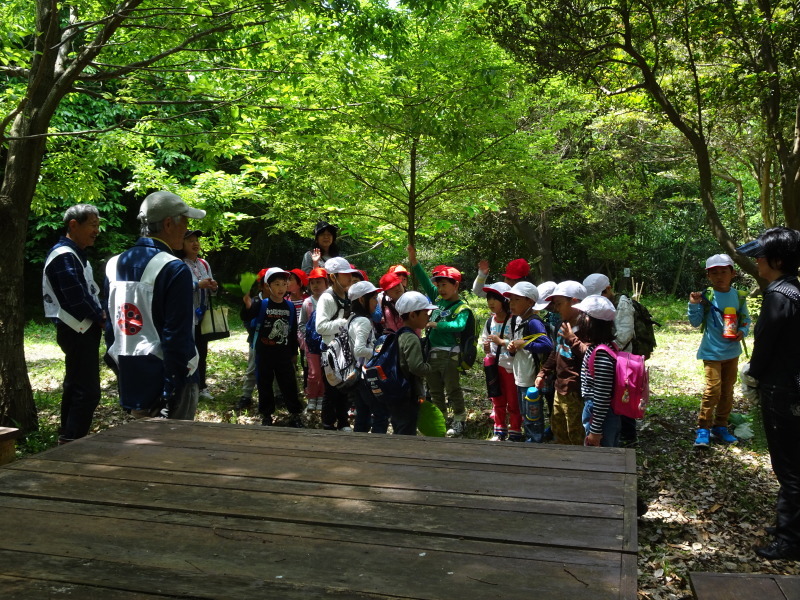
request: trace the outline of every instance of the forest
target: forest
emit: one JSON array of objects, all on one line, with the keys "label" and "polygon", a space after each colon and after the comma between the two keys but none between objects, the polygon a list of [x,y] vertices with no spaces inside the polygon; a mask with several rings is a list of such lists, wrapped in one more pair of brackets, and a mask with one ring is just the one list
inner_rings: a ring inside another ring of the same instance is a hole
[{"label": "forest", "polygon": [[141,200],[151,191],[168,188],[206,212],[204,245],[219,280],[235,284],[240,273],[272,265],[294,268],[309,244],[314,223],[321,217],[340,226],[343,253],[367,271],[402,261],[407,243],[419,246],[421,257],[473,272],[480,258],[499,266],[519,255],[533,263],[536,281],[606,272],[621,290],[642,283],[646,294],[682,296],[703,285],[702,259],[716,252],[729,251],[754,291],[758,288],[753,262],[732,250],[774,224],[800,227],[800,149],[797,4],[786,2],[663,2],[656,0],[323,1],[187,0],[177,5],[157,0],[7,0],[0,5],[0,167],[0,231],[6,245],[0,294],[0,423],[36,429],[36,414],[23,351],[24,323],[41,315],[39,286],[44,255],[60,233],[63,209],[81,201],[99,206],[104,229],[91,255],[97,273],[107,258],[129,246],[137,234],[136,215]]}]

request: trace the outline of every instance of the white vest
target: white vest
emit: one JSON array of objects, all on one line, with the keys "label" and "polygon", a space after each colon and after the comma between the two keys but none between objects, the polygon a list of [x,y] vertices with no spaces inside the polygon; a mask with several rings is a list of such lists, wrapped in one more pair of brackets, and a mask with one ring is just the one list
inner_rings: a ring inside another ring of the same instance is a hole
[{"label": "white vest", "polygon": [[[49,279],[46,274],[47,267],[55,258],[63,254],[70,253],[74,254],[79,261],[82,260],[71,246],[63,245],[54,249],[48,256],[44,266],[42,284],[44,308],[45,316],[49,318],[57,318],[66,325],[78,333],[85,333],[95,321],[89,318],[79,321],[65,310],[60,304]],[[92,267],[87,259],[84,269],[84,275],[90,296],[95,300],[96,304],[100,307],[99,288],[94,279]]]},{"label": "white vest", "polygon": [[[159,333],[155,327],[152,315],[153,292],[156,279],[160,272],[169,262],[180,259],[167,252],[159,252],[150,259],[139,281],[117,281],[116,269],[119,255],[112,257],[106,265],[106,275],[109,282],[109,295],[108,299],[109,315],[114,331],[114,343],[108,349],[108,353],[118,365],[120,356],[140,356],[153,355],[163,360],[163,355]],[[189,375],[194,373],[200,360],[197,352],[188,364]]]}]

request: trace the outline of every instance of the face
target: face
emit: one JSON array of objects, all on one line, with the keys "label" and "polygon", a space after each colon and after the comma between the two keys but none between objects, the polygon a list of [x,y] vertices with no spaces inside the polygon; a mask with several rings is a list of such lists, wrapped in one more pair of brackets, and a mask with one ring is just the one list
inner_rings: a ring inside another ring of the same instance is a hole
[{"label": "face", "polygon": [[783,274],[780,270],[773,268],[766,257],[757,257],[756,262],[759,276],[763,278],[770,283],[776,279],[780,278]]},{"label": "face", "polygon": [[184,237],[188,229],[188,218],[183,215],[179,217],[177,225],[170,216],[163,221],[163,228],[161,233],[156,235],[166,243],[173,249],[178,250],[183,248]]},{"label": "face", "polygon": [[317,240],[317,244],[321,250],[326,251],[332,244],[334,240],[334,237],[329,230],[325,230],[319,234],[316,239]]},{"label": "face", "polygon": [[396,275],[400,278],[403,288],[407,288],[408,284],[408,277],[405,273],[401,272],[396,272]]},{"label": "face", "polygon": [[387,290],[385,290],[385,294],[392,302],[396,302],[399,298],[405,291],[404,287],[401,283],[401,285],[397,285]]},{"label": "face", "polygon": [[458,284],[446,278],[436,278],[435,283],[439,295],[445,300],[450,300],[455,298],[458,294]]},{"label": "face", "polygon": [[727,266],[720,266],[707,269],[707,276],[714,289],[720,291],[729,291],[734,274],[732,267]]},{"label": "face", "polygon": [[503,279],[504,282],[512,287],[517,283],[523,280],[519,279],[514,279],[504,276]]},{"label": "face", "polygon": [[423,329],[430,320],[430,311],[426,310],[413,311],[415,312],[410,313],[408,319],[406,320],[406,324],[413,329]]},{"label": "face", "polygon": [[367,308],[370,314],[374,313],[377,307],[378,303],[377,294],[375,294],[369,299]]},{"label": "face", "polygon": [[347,291],[354,281],[353,275],[350,273],[337,273],[330,275],[341,290]]},{"label": "face", "polygon": [[183,248],[184,252],[188,258],[192,259],[197,257],[201,248],[199,241],[196,235],[192,235],[191,237],[185,238],[183,244]]},{"label": "face", "polygon": [[273,298],[283,297],[286,295],[288,287],[288,279],[281,277],[275,277],[268,283],[268,292]]},{"label": "face", "polygon": [[613,301],[615,297],[615,295],[610,285],[600,294],[603,296]]},{"label": "face", "polygon": [[287,288],[288,292],[292,294],[296,294],[301,291],[301,287],[299,282],[297,276],[293,275],[288,279]]},{"label": "face", "polygon": [[504,311],[504,307],[502,301],[495,297],[491,296],[487,296],[487,304],[490,310],[493,314],[497,314]]},{"label": "face", "polygon": [[509,296],[510,310],[512,315],[519,316],[524,315],[534,304],[533,300],[524,296],[512,294]]},{"label": "face", "polygon": [[578,311],[577,311],[572,308],[573,304],[572,299],[562,296],[554,296],[551,302],[551,310],[559,314],[563,320],[569,320],[576,316]]},{"label": "face", "polygon": [[94,245],[96,239],[99,234],[99,229],[100,221],[98,216],[94,215],[90,215],[83,223],[79,223],[73,218],[68,225],[68,236],[73,241],[82,249]]},{"label": "face", "polygon": [[309,288],[313,296],[317,296],[323,293],[327,286],[327,280],[322,278],[315,278],[309,280]]}]

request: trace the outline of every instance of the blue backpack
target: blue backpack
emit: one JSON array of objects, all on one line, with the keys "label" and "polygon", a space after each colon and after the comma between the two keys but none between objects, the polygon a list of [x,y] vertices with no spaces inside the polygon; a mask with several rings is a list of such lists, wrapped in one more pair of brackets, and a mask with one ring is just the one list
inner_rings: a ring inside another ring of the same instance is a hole
[{"label": "blue backpack", "polygon": [[401,401],[409,398],[410,390],[410,381],[400,369],[400,362],[399,337],[401,333],[414,331],[408,327],[402,327],[396,332],[387,334],[376,341],[375,348],[375,354],[362,367],[364,379],[368,384],[375,398],[385,401]]},{"label": "blue backpack", "polygon": [[304,335],[307,352],[310,354],[317,354],[321,355],[322,351],[322,338],[316,329],[316,308],[311,314],[308,321],[306,322]]}]

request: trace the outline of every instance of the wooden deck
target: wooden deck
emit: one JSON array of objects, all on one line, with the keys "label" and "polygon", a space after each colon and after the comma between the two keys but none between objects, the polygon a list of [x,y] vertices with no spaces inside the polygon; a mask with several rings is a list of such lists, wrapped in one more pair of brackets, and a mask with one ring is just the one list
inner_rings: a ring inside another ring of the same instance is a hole
[{"label": "wooden deck", "polygon": [[635,456],[631,450],[385,436],[148,419],[117,427],[0,468],[0,599],[72,598],[109,600],[139,598],[309,599],[314,598],[417,598],[451,600],[528,598],[589,600],[636,599]]},{"label": "wooden deck", "polygon": [[693,593],[698,600],[738,600],[742,599],[765,600],[798,600],[800,596],[800,576],[787,576],[764,574],[691,572],[689,575]]}]

